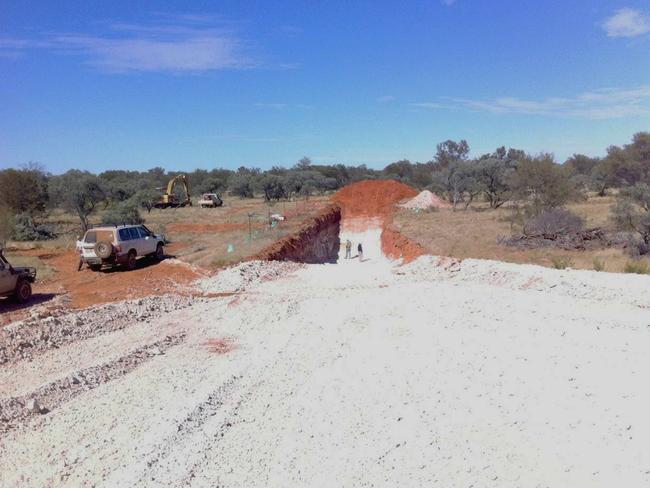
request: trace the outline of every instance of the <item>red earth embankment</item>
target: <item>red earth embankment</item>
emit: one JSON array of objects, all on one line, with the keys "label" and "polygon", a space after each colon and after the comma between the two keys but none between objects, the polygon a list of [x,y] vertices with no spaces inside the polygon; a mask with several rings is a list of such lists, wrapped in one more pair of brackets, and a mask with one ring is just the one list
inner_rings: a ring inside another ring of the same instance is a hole
[{"label": "red earth embankment", "polygon": [[392,259],[403,259],[404,264],[410,262],[425,254],[425,249],[416,242],[410,240],[392,227],[392,219],[384,222],[381,238],[382,252]]},{"label": "red earth embankment", "polygon": [[323,263],[336,263],[340,246],[339,236],[340,232],[341,209],[337,204],[327,207],[316,216],[304,222],[298,231],[277,241],[256,255],[253,259],[276,261],[291,261],[316,264]]},{"label": "red earth embankment", "polygon": [[[379,225],[382,227],[382,252],[387,256],[394,259],[403,259],[406,263],[413,260],[425,253],[423,248],[418,244],[411,241],[392,227],[392,218],[397,204],[405,200],[415,197],[419,193],[414,188],[394,180],[367,180],[347,186],[334,195],[333,200],[341,206],[343,218],[349,220],[355,228],[360,226],[359,222],[366,221],[368,227]],[[342,226],[346,226],[345,220]],[[354,229],[358,231],[363,229]]]},{"label": "red earth embankment", "polygon": [[382,217],[390,215],[394,212],[394,206],[401,201],[415,196],[419,193],[412,187],[394,180],[365,180],[345,187],[333,196],[333,200],[341,206],[343,218],[374,217]]}]

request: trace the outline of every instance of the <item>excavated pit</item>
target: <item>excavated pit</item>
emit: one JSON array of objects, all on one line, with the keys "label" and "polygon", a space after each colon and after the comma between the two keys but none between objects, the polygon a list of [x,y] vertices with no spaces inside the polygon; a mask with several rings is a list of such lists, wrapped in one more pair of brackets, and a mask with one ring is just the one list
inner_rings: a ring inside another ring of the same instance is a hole
[{"label": "excavated pit", "polygon": [[311,264],[342,263],[345,258],[345,246],[340,245],[349,239],[352,243],[352,257],[358,257],[358,244],[363,244],[364,258],[411,261],[424,253],[423,249],[417,244],[410,241],[393,228],[392,219],[396,204],[417,195],[417,191],[405,184],[392,180],[368,180],[349,185],[333,196],[334,204],[330,205],[315,217],[303,223],[299,231],[283,238],[251,258],[260,260],[289,261]]},{"label": "excavated pit", "polygon": [[315,217],[305,222],[298,231],[281,239],[265,249],[253,258],[257,259],[275,261],[289,261],[312,264],[336,263],[338,259],[340,246],[341,209],[339,205],[334,204],[326,208]]}]

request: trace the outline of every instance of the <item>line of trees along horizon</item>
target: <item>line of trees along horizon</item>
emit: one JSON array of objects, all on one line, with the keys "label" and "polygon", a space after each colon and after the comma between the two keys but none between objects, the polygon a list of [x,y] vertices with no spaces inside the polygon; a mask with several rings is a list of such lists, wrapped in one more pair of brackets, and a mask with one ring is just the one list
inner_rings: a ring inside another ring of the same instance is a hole
[{"label": "line of trees along horizon", "polygon": [[37,240],[52,237],[53,231],[40,224],[47,212],[55,208],[62,208],[78,216],[82,230],[88,227],[89,217],[99,208],[105,209],[104,218],[105,222],[144,221],[139,210],[150,211],[171,178],[181,173],[186,174],[193,195],[228,192],[232,197],[249,198],[259,195],[269,201],[303,197],[335,191],[348,184],[367,179],[394,179],[421,189],[429,189],[441,195],[456,208],[467,209],[472,203],[481,200],[488,202],[490,208],[496,209],[510,202],[525,202],[527,215],[536,215],[546,210],[560,208],[592,191],[603,197],[610,189],[619,188],[617,203],[612,211],[613,219],[620,227],[638,233],[650,247],[650,132],[641,132],[634,135],[630,143],[622,146],[610,146],[605,157],[595,158],[576,153],[560,165],[550,153],[531,155],[520,149],[499,147],[493,152],[470,158],[470,147],[466,140],[457,141],[447,140],[437,145],[434,157],[426,162],[396,161],[379,170],[369,168],[365,165],[315,164],[306,156],[290,168],[275,166],[267,170],[243,167],[234,170],[219,168],[186,172],[168,171],[157,166],[146,171],[111,170],[96,174],[83,170],[73,169],[59,175],[48,174],[38,163],[0,171],[0,242],[9,238],[20,240]]}]

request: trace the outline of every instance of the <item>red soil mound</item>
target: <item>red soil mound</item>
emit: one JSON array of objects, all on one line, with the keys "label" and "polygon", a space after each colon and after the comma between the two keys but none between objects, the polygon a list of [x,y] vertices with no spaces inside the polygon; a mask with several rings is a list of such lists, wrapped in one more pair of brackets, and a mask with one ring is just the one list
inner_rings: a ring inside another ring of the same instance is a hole
[{"label": "red soil mound", "polygon": [[386,216],[392,214],[394,205],[402,200],[415,197],[418,193],[415,189],[405,184],[392,180],[366,180],[345,187],[333,196],[333,200],[342,207],[344,218],[353,217],[357,217]]},{"label": "red soil mound", "polygon": [[383,227],[381,238],[381,244],[383,253],[393,259],[403,259],[403,263],[408,263],[416,259],[426,253],[423,247],[417,243],[410,240],[388,224]]}]

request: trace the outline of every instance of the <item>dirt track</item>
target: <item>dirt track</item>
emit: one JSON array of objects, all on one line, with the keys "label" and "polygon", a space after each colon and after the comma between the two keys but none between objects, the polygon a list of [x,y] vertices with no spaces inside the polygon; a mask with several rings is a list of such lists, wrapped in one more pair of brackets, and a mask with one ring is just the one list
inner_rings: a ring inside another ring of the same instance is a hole
[{"label": "dirt track", "polygon": [[[258,264],[222,277],[244,291],[234,297],[198,300],[161,315],[151,310],[122,328],[86,338],[26,362],[11,362],[3,367],[4,377],[30,378],[29,386],[17,381],[2,396],[14,396],[53,383],[80,390],[56,405],[41,405],[53,411],[19,421],[0,440],[3,486],[433,486],[643,486],[650,482],[650,424],[645,411],[649,402],[646,350],[650,349],[648,278],[611,275],[596,282],[599,292],[595,300],[586,292],[596,273],[559,271],[498,263],[438,261],[425,257],[398,269],[379,252],[380,230],[351,236],[365,243],[367,262],[343,261],[335,265]],[[100,364],[114,372],[116,360],[139,350],[143,360],[93,384],[86,374]],[[166,337],[180,337],[180,343],[168,347],[156,345]]]}]

